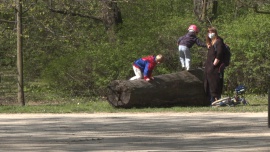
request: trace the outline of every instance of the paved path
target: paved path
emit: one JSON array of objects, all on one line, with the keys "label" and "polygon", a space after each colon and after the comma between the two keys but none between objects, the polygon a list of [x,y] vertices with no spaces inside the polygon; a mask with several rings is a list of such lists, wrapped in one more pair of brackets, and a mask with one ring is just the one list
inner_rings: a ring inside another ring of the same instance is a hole
[{"label": "paved path", "polygon": [[270,128],[268,128],[268,122],[267,112],[263,113],[141,113],[137,114],[119,113],[85,114],[0,114],[0,151],[20,152],[27,151],[37,151],[52,152],[57,151],[68,152],[79,151],[77,152],[90,151],[208,151],[225,151],[229,152],[236,151],[265,152],[270,151]]}]

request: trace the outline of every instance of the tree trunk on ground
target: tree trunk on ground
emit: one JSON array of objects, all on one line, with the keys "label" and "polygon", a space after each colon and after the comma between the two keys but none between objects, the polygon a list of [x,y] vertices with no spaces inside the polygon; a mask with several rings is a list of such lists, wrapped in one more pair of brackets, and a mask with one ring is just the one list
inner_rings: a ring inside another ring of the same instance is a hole
[{"label": "tree trunk on ground", "polygon": [[136,107],[156,107],[179,106],[200,106],[211,105],[207,100],[203,85],[203,77],[204,77],[202,69],[195,69],[197,70],[186,71],[182,71],[177,73],[167,74],[156,76],[154,80],[147,82],[143,79],[130,81],[131,80],[115,80],[111,82],[108,86],[108,93],[107,97],[108,101],[112,106],[117,107],[127,108]]}]

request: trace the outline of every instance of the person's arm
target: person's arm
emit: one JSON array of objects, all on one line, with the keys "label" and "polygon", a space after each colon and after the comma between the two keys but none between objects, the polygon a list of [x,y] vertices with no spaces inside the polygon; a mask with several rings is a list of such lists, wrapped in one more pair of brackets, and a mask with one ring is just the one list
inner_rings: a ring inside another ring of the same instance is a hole
[{"label": "person's arm", "polygon": [[198,46],[203,47],[207,47],[206,43],[202,42],[199,38],[196,38],[196,41],[195,41]]},{"label": "person's arm", "polygon": [[214,46],[216,53],[216,57],[213,63],[214,66],[218,65],[220,62],[220,61],[223,57],[222,42],[219,40],[218,39],[214,45],[216,46]]},{"label": "person's arm", "polygon": [[214,66],[218,65],[218,64],[220,60],[216,58],[215,59],[213,63]]},{"label": "person's arm", "polygon": [[146,81],[150,81],[152,78],[152,72],[154,68],[154,65],[149,62],[146,64],[146,66],[144,70],[144,78]]}]

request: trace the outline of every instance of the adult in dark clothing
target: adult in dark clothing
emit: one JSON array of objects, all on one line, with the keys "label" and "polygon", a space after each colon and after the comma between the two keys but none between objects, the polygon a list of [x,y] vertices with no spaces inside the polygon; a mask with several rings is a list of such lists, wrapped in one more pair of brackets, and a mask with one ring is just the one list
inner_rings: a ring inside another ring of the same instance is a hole
[{"label": "adult in dark clothing", "polygon": [[185,35],[179,38],[177,42],[178,47],[180,56],[180,62],[182,66],[182,69],[187,70],[191,69],[190,68],[191,58],[190,48],[196,43],[198,46],[205,47],[206,47],[206,44],[202,42],[198,39],[196,35],[199,33],[199,28],[195,25],[190,25],[188,29],[188,33]]},{"label": "adult in dark clothing", "polygon": [[223,63],[224,59],[224,54],[223,49],[224,45],[223,40],[222,38],[218,36],[217,30],[213,27],[209,27],[211,28],[208,28],[208,34],[206,38],[206,40],[208,48],[207,58],[205,64],[205,73],[204,88],[208,96],[211,103],[221,98],[222,91],[223,87],[224,65]]}]

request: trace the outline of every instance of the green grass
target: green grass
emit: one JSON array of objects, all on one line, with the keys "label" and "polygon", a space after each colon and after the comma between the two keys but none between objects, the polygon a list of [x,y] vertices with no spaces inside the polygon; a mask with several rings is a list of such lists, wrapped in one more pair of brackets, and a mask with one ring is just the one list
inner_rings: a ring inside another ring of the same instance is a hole
[{"label": "green grass", "polygon": [[234,107],[182,107],[178,106],[166,108],[148,108],[150,107],[142,108],[130,108],[132,109],[116,108],[112,107],[107,101],[98,99],[94,100],[85,99],[77,98],[79,99],[74,98],[70,99],[60,98],[57,99],[57,97],[53,99],[44,101],[32,101],[26,102],[26,106],[20,106],[19,104],[15,105],[4,105],[0,106],[0,113],[117,113],[122,112],[131,113],[135,113],[166,112],[188,112],[192,113],[197,112],[230,112],[234,113],[241,112],[264,112],[268,111],[268,96],[256,95],[247,95],[246,98],[249,101],[250,105],[238,105]]}]

